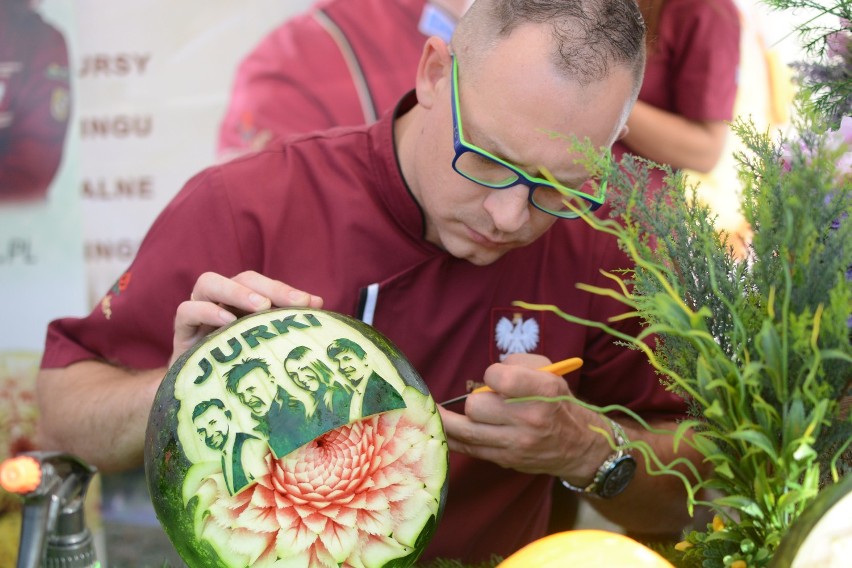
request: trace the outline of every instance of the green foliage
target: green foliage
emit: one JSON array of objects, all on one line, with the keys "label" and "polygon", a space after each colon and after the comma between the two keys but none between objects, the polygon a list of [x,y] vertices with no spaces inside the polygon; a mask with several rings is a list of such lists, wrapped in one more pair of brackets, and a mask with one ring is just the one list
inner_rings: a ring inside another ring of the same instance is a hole
[{"label": "green foliage", "polygon": [[764,0],[765,4],[774,9],[787,11],[796,18],[799,40],[809,57],[809,61],[794,64],[800,84],[807,92],[808,104],[827,118],[835,127],[842,117],[852,115],[852,0]]},{"label": "green foliage", "polygon": [[425,564],[419,565],[420,568],[495,568],[502,560],[502,558],[494,556],[489,561],[473,564],[466,564],[454,559],[437,559]]},{"label": "green foliage", "polygon": [[[677,474],[688,489],[690,509],[698,503],[701,489],[713,489],[718,496],[708,503],[724,523],[724,529],[692,532],[686,540],[692,545],[682,556],[682,566],[722,567],[742,559],[749,567],[765,566],[788,528],[819,491],[821,480],[836,480],[848,465],[840,459],[852,439],[852,420],[841,412],[839,401],[848,395],[852,376],[849,318],[852,307],[852,285],[845,275],[852,262],[852,176],[841,177],[836,163],[847,148],[826,143],[826,125],[806,112],[797,130],[809,133],[803,140],[775,142],[745,121],[733,126],[749,150],[739,157],[744,187],[741,208],[754,231],[747,260],[737,259],[725,236],[716,231],[711,213],[679,174],[669,172],[663,190],[648,191],[647,162],[628,157],[609,176],[609,200],[613,205],[612,218],[581,217],[596,229],[614,235],[635,264],[634,271],[608,275],[617,285],[612,289],[580,285],[581,289],[614,297],[647,324],[638,338],[622,335],[607,323],[581,319],[548,305],[518,304],[528,308],[553,311],[567,320],[607,330],[633,347],[645,351],[669,388],[687,397],[693,417],[672,434],[675,443],[688,443],[702,454],[716,475],[692,480],[657,459],[647,444],[633,442],[632,447],[646,457],[652,474]],[[593,171],[607,169],[606,159],[586,156]],[[684,435],[693,426],[694,436]]]}]

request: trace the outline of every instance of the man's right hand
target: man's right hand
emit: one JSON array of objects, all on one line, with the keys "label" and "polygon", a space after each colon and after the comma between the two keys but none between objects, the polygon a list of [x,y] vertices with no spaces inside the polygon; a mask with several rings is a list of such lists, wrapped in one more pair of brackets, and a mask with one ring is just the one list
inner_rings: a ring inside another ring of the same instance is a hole
[{"label": "man's right hand", "polygon": [[[79,456],[105,472],[121,471],[141,465],[143,461],[145,433],[152,403],[167,369],[163,368],[143,370],[129,369],[98,360],[76,362],[63,369],[41,369],[37,381],[40,415],[38,439],[41,449],[65,451]],[[176,358],[209,332],[229,323],[239,316],[276,306],[281,307],[294,306],[320,308],[323,300],[253,272],[246,272],[230,278],[207,272],[197,279],[190,298],[177,308],[171,365]]]},{"label": "man's right hand", "polygon": [[247,271],[230,278],[211,272],[204,273],[197,279],[189,299],[180,304],[176,313],[174,330],[173,351],[169,364],[170,367],[182,354],[199,340],[211,332],[234,321],[237,317],[275,307],[301,307],[322,308],[323,298],[302,291],[276,280],[271,279],[253,271]]}]

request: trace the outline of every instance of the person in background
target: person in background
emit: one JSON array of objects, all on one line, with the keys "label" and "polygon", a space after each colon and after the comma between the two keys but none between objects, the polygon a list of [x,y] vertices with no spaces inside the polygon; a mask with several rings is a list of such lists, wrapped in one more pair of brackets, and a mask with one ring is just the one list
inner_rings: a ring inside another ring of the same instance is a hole
[{"label": "person in background", "polygon": [[[449,495],[441,522],[423,557],[483,561],[495,554],[505,556],[546,532],[553,481],[569,486],[607,517],[629,528],[676,532],[688,521],[685,490],[678,479],[647,475],[639,457],[613,448],[592,426],[609,432],[621,447],[630,439],[647,441],[665,463],[675,458],[670,437],[649,432],[623,417],[606,418],[568,401],[507,404],[506,397],[575,395],[593,404],[624,404],[657,427],[673,429],[686,410],[683,401],[663,388],[643,353],[625,348],[598,330],[570,324],[552,313],[518,309],[514,300],[555,305],[582,318],[608,320],[623,313],[623,306],[609,298],[576,290],[577,282],[606,287],[612,283],[601,273],[628,265],[615,240],[575,219],[565,200],[590,210],[603,206],[603,187],[554,132],[606,148],[626,133],[625,123],[639,91],[645,63],[644,26],[634,0],[477,0],[460,20],[450,45],[435,35],[426,40],[414,77],[415,88],[375,124],[335,129],[277,141],[265,149],[207,169],[189,181],[152,226],[131,266],[135,279],[114,302],[109,320],[98,308],[85,318],[66,318],[50,323],[38,384],[41,446],[73,452],[108,472],[134,467],[142,462],[145,430],[152,402],[168,366],[206,334],[243,314],[278,306],[321,307],[364,319],[389,338],[411,361],[438,402],[460,395],[473,377],[495,391],[468,396],[462,413],[440,408],[450,451]],[[515,311],[540,320],[540,341],[498,363],[494,347],[496,318]],[[584,366],[567,380],[537,369],[570,355],[584,358]],[[624,333],[639,334],[640,321],[621,318],[614,324]],[[682,448],[679,457],[697,459],[692,449]]]},{"label": "person in background", "polygon": [[33,8],[31,0],[0,0],[0,202],[24,202],[44,199],[61,162],[71,105],[68,57],[65,39],[58,30],[43,20]]},{"label": "person in background", "polygon": [[474,0],[319,0],[306,12],[289,19],[266,36],[241,62],[236,73],[229,102],[219,133],[218,153],[221,160],[264,147],[274,137],[340,126],[371,123],[397,103],[400,97],[413,87],[414,75],[426,38],[434,34],[448,42],[457,20]]},{"label": "person in background", "polygon": [[[325,0],[316,3],[311,10],[282,24],[261,41],[239,65],[218,143],[221,158],[262,147],[274,137],[339,126],[373,122],[410,88],[424,38],[434,34],[449,42],[456,21],[469,7],[473,0]],[[628,152],[677,168],[687,168],[701,172],[710,171],[721,156],[733,111],[739,60],[739,12],[732,0],[638,0],[648,27],[648,61],[640,97],[628,123],[630,131],[613,149],[617,158]],[[660,183],[663,174],[655,172],[656,183]]]},{"label": "person in background", "polygon": [[[613,154],[617,158],[629,153],[678,169],[686,168],[701,172],[710,171],[721,157],[733,112],[737,91],[740,56],[740,33],[739,12],[733,0],[638,0],[648,28],[647,42],[648,56],[644,78],[638,101],[627,122],[628,134],[613,146]],[[653,170],[651,181],[659,186],[664,175],[661,170]]]},{"label": "person in background", "polygon": [[[738,70],[738,88],[733,111],[734,117],[750,121],[759,131],[776,132],[789,125],[795,93],[792,68],[784,61],[780,46],[771,41],[770,25],[766,14],[760,10],[760,4],[751,0],[736,0],[740,15],[740,64]],[[728,234],[728,240],[738,258],[746,258],[751,237],[751,228],[744,218],[739,205],[743,187],[738,175],[738,165],[736,154],[747,149],[738,136],[728,135],[720,159],[710,172],[685,169],[688,182],[697,184],[697,197],[709,206],[716,219],[716,228]]]}]

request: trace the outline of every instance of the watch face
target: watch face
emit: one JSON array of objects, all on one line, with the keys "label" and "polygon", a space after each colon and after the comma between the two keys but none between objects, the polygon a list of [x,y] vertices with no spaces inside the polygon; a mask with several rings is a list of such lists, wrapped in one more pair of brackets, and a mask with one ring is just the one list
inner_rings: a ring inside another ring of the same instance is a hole
[{"label": "watch face", "polygon": [[635,473],[637,465],[635,459],[630,455],[625,455],[614,461],[607,472],[598,490],[598,495],[604,498],[610,498],[619,494],[625,490]]}]

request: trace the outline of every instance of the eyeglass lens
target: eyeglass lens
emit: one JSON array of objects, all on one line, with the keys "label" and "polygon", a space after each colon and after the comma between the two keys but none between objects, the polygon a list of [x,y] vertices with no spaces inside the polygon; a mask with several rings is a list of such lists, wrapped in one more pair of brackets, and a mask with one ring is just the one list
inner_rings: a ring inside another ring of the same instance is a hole
[{"label": "eyeglass lens", "polygon": [[[456,169],[466,177],[485,186],[497,188],[505,188],[518,183],[530,186],[516,172],[493,160],[476,152],[468,150],[459,154],[455,164]],[[591,204],[587,201],[576,196],[564,194],[554,187],[542,185],[533,185],[531,198],[534,204],[539,208],[549,212],[562,214],[570,210],[565,203],[566,200],[570,201],[575,207],[581,210],[589,209]]]}]

